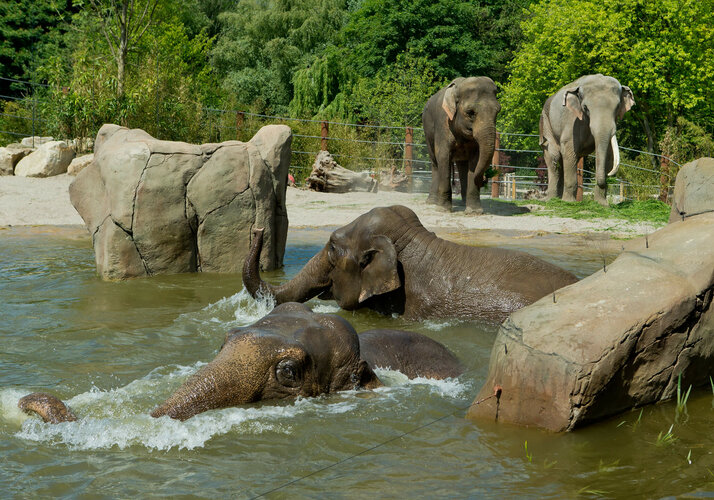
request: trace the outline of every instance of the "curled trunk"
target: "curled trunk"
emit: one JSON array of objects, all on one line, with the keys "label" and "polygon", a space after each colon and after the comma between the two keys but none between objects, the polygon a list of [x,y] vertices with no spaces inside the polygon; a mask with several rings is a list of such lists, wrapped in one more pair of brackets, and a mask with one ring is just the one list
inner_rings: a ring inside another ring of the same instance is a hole
[{"label": "curled trunk", "polygon": [[309,261],[293,279],[280,286],[273,286],[263,281],[260,276],[259,265],[259,257],[263,241],[263,229],[254,229],[253,234],[253,239],[251,247],[243,267],[243,280],[245,288],[254,298],[258,293],[273,296],[277,304],[288,302],[304,302],[326,290],[330,285],[329,272],[331,267],[327,258],[327,252],[325,247]]}]

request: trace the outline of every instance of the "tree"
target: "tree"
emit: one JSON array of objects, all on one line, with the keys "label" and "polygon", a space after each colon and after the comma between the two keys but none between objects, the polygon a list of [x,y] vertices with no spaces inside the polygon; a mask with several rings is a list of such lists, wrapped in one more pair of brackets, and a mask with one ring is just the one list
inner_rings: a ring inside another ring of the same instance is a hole
[{"label": "tree", "polygon": [[219,16],[222,25],[222,29],[213,52],[212,62],[223,79],[223,90],[233,96],[234,104],[241,107],[253,107],[257,110],[285,114],[293,95],[292,75],[304,61],[311,60],[317,54],[321,54],[341,27],[346,13],[346,1],[339,0],[243,0],[231,11],[225,12]]},{"label": "tree", "polygon": [[576,3],[565,0],[545,0],[532,6],[522,26],[524,41],[509,66],[511,74],[502,97],[504,127],[515,132],[537,132],[539,114],[545,99],[563,85],[585,74],[602,73],[615,77],[624,85],[631,87],[635,95],[636,105],[623,121],[624,143],[654,152],[666,127],[674,125],[678,116],[683,116],[711,130],[714,125],[714,91],[710,83],[714,77],[714,0],[582,0]]},{"label": "tree", "polygon": [[90,0],[90,4],[95,14],[99,20],[100,26],[117,68],[116,86],[117,96],[122,98],[125,88],[125,78],[128,53],[137,45],[152,23],[159,0]]}]

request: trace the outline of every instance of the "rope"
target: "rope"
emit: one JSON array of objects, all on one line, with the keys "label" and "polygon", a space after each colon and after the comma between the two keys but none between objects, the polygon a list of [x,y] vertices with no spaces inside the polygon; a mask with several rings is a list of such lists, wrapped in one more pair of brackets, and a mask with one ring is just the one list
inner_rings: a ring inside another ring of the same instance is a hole
[{"label": "rope", "polygon": [[502,393],[502,387],[499,385],[494,385],[494,393],[470,404],[464,407],[460,407],[450,413],[391,438],[343,459],[321,468],[310,473],[287,482],[272,489],[256,495],[251,499],[255,499],[263,497],[327,470],[367,453],[415,432],[424,428],[432,425],[452,416],[457,412],[466,410],[471,407],[482,403],[494,397],[499,401]]}]

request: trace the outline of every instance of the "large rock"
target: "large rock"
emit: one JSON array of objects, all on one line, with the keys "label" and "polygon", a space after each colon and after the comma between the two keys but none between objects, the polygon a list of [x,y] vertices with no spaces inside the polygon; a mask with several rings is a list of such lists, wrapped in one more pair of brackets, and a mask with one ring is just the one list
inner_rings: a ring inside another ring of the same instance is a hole
[{"label": "large rock", "polygon": [[252,227],[265,227],[266,243],[261,255],[261,267],[266,270],[281,267],[287,232],[287,215],[285,200],[292,134],[288,126],[274,125],[263,127],[249,143],[230,141],[218,144],[195,145],[154,139],[142,130],[107,124],[100,129],[96,139],[94,161],[80,172],[70,187],[70,198],[92,234],[98,273],[109,280],[157,274],[200,271],[223,272],[239,272],[250,245]]},{"label": "large rock", "polygon": [[75,176],[82,170],[88,166],[93,161],[94,155],[92,154],[88,154],[79,157],[75,157],[71,162],[67,169],[68,175]]},{"label": "large rock", "polygon": [[20,144],[25,147],[33,148],[37,148],[42,145],[50,142],[54,141],[54,138],[49,136],[45,137],[39,136],[32,136],[28,137],[25,137],[22,139]]},{"label": "large rock", "polygon": [[15,168],[15,175],[27,177],[48,177],[66,173],[67,169],[75,155],[74,150],[63,141],[50,141],[41,145],[33,152],[19,161]]},{"label": "large rock", "polygon": [[[496,385],[502,386],[501,395],[471,407],[466,416],[540,427],[556,431],[571,430],[634,407],[671,398],[675,393],[679,375],[683,387],[709,385],[709,376],[714,376],[714,310],[712,303],[714,282],[714,213],[705,213],[672,223],[644,239],[636,240],[606,269],[555,292],[555,299],[547,297],[514,313],[501,325],[492,351],[488,378],[476,400],[492,394]],[[706,177],[706,172],[691,172],[676,180]],[[684,187],[683,200],[692,199],[689,192],[702,184]]]},{"label": "large rock", "polygon": [[33,149],[27,148],[18,148],[0,147],[0,176],[7,175],[13,175],[15,167],[20,160],[31,153]]},{"label": "large rock", "polygon": [[684,218],[714,210],[714,158],[703,157],[686,164],[679,170],[676,179],[669,222],[673,222]]}]

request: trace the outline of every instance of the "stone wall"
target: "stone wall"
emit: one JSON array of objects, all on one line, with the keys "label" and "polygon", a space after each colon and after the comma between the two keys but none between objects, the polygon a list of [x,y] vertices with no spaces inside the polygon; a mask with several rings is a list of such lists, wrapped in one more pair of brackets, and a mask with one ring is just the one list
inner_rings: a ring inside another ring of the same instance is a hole
[{"label": "stone wall", "polygon": [[248,142],[230,141],[218,144],[195,145],[179,142],[157,140],[142,130],[107,124],[99,130],[95,143],[94,161],[80,172],[70,187],[70,199],[84,220],[92,236],[98,273],[105,279],[119,279],[159,274],[201,271],[239,273],[249,248],[251,228],[265,227],[265,242],[260,261],[264,271],[282,266],[288,223],[285,199],[292,133],[289,127],[276,124],[264,127]]}]

